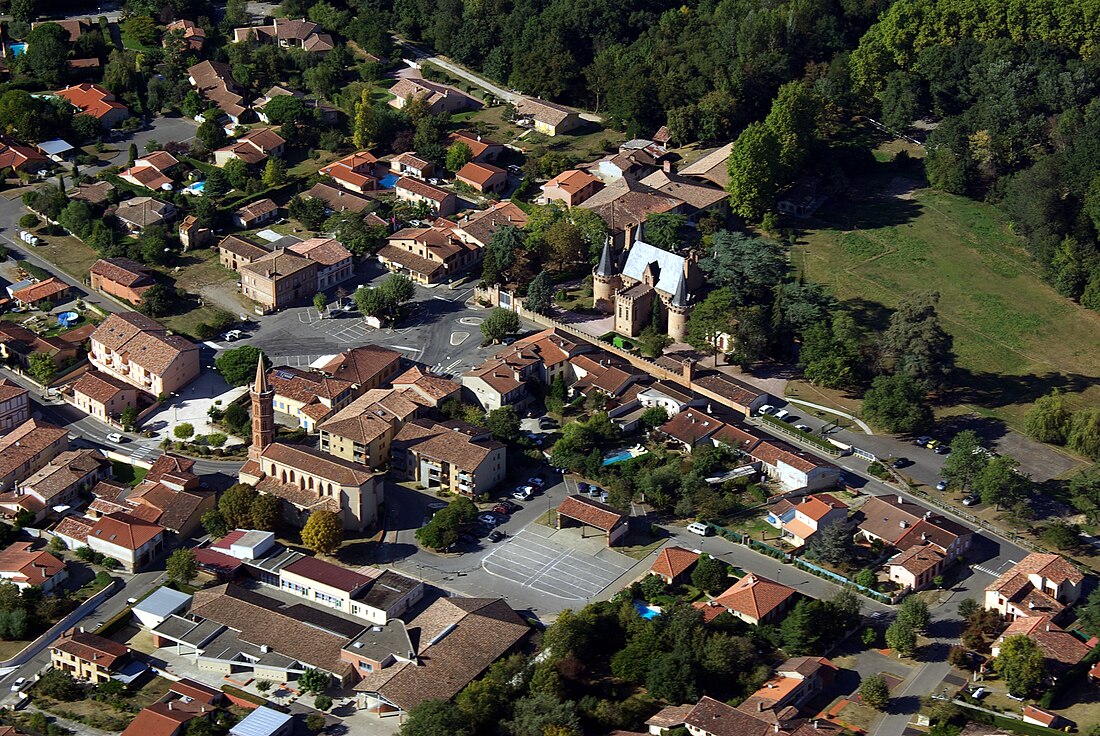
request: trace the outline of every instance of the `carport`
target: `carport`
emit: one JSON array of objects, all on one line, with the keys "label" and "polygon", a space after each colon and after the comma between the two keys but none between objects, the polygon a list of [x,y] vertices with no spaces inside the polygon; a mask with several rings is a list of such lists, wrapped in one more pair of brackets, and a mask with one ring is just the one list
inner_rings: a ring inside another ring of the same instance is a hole
[{"label": "carport", "polygon": [[570,526],[582,526],[582,538],[585,531],[584,527],[591,527],[600,531],[604,536],[609,547],[624,537],[628,529],[627,517],[608,505],[592,500],[580,495],[571,495],[564,500],[557,509],[557,517],[556,527],[560,529]]}]

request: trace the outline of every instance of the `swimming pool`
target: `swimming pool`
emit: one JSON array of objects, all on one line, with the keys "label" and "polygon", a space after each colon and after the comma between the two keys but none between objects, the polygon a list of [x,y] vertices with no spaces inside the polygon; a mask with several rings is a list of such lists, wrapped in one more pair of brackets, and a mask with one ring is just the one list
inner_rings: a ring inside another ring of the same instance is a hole
[{"label": "swimming pool", "polygon": [[21,55],[26,52],[27,44],[25,43],[14,43],[9,45],[9,48],[13,56],[17,56]]},{"label": "swimming pool", "polygon": [[379,181],[380,186],[387,189],[392,189],[397,181],[401,178],[399,175],[391,173],[380,178]]},{"label": "swimming pool", "polygon": [[632,448],[626,448],[610,455],[606,456],[602,462],[602,466],[607,466],[632,459],[648,452],[644,448],[639,451]]},{"label": "swimming pool", "polygon": [[205,181],[200,181],[192,184],[185,188],[185,192],[199,195],[203,194],[205,187]]},{"label": "swimming pool", "polygon": [[640,600],[634,600],[633,604],[636,610],[641,617],[647,620],[650,620],[662,614],[661,609],[651,606],[645,602]]}]

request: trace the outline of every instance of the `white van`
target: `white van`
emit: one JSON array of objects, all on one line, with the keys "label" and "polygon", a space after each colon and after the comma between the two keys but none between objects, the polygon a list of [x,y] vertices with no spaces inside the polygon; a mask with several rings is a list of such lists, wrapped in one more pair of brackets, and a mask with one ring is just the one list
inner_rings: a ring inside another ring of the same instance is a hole
[{"label": "white van", "polygon": [[711,527],[703,522],[693,522],[686,527],[687,531],[703,536],[707,536],[711,534]]}]

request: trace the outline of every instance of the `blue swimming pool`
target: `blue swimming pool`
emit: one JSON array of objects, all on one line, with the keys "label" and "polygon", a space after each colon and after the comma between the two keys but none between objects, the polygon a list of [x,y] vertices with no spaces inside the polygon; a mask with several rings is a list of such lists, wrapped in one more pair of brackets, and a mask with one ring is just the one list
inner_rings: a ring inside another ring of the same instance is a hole
[{"label": "blue swimming pool", "polygon": [[14,43],[10,44],[9,48],[13,56],[17,56],[21,55],[26,52],[27,44],[25,43]]},{"label": "blue swimming pool", "polygon": [[200,181],[192,184],[187,187],[185,191],[193,194],[202,195],[204,191],[205,187],[205,181]]},{"label": "blue swimming pool", "polygon": [[636,610],[641,617],[647,620],[650,620],[660,615],[663,612],[659,609],[649,605],[643,601],[635,600],[633,604]]},{"label": "blue swimming pool", "polygon": [[382,177],[379,181],[380,186],[387,189],[392,189],[400,176],[396,174],[391,173]]},{"label": "blue swimming pool", "polygon": [[646,453],[644,449],[632,451],[631,449],[626,448],[605,457],[602,462],[603,467],[629,460]]}]

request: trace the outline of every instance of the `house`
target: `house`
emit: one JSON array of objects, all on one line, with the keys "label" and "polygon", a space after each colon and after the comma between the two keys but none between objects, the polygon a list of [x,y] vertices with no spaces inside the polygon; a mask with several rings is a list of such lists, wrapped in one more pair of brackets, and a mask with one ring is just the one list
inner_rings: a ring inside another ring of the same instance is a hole
[{"label": "house", "polygon": [[94,551],[120,562],[124,571],[131,573],[140,571],[157,559],[163,551],[165,529],[157,524],[150,523],[125,512],[116,512],[104,516],[95,521],[87,535],[87,546]]},{"label": "house", "polygon": [[89,183],[82,183],[78,184],[68,192],[69,198],[86,202],[94,207],[103,207],[109,202],[115,188],[112,183],[105,181],[100,181]]},{"label": "house", "polygon": [[695,706],[688,704],[676,706],[666,706],[652,716],[645,722],[650,736],[661,736],[671,729],[684,727],[686,718]]},{"label": "house", "polygon": [[729,177],[727,163],[733,147],[732,142],[711,151],[687,166],[681,167],[678,173],[684,177],[693,177],[711,183],[724,190],[729,185]]},{"label": "house", "polygon": [[21,171],[31,173],[40,172],[50,167],[49,159],[31,147],[23,145],[11,139],[7,136],[0,135],[0,168],[10,168],[14,171]]},{"label": "house", "polygon": [[6,378],[0,378],[0,434],[6,433],[30,419],[30,408],[29,391]]},{"label": "house", "polygon": [[279,310],[311,298],[317,291],[317,263],[288,249],[281,248],[263,255],[248,263],[243,263],[239,266],[242,293],[257,303],[265,313]]},{"label": "house", "polygon": [[75,19],[62,19],[42,21],[34,21],[31,25],[32,30],[47,23],[58,25],[65,30],[69,37],[68,39],[71,43],[75,43],[81,36],[90,31],[92,27],[92,21],[88,18],[83,18]]},{"label": "house", "polygon": [[1053,620],[1058,618],[1066,608],[1076,602],[1081,597],[1084,574],[1060,555],[1048,553],[1031,553],[1003,574],[985,590],[985,608],[995,610],[1011,622],[1021,618],[1048,615]]},{"label": "house", "polygon": [[683,582],[700,558],[699,553],[676,546],[670,546],[662,549],[649,570],[649,574],[658,576],[668,585],[676,585]]},{"label": "house", "polygon": [[390,235],[386,245],[379,250],[376,258],[391,272],[404,274],[418,283],[426,285],[447,281],[481,262],[484,252],[481,246],[464,240],[457,234],[454,224],[442,219],[430,227],[404,228]]},{"label": "house", "polygon": [[119,177],[129,183],[152,190],[160,190],[171,191],[173,184],[173,179],[167,172],[180,162],[165,150],[153,152],[136,160],[131,167],[120,172]]},{"label": "house", "polygon": [[453,233],[464,243],[471,243],[482,248],[487,245],[496,229],[503,226],[510,225],[521,229],[527,224],[528,218],[527,213],[508,200],[491,205],[488,209],[469,213],[457,221],[456,226],[452,228]]},{"label": "house", "polygon": [[302,525],[310,512],[321,508],[340,514],[345,529],[361,531],[375,523],[383,496],[383,485],[367,467],[328,455],[308,447],[275,442],[274,401],[275,391],[269,387],[262,360],[258,363],[256,379],[251,389],[253,437],[248,460],[238,473],[240,482],[254,485],[257,491],[278,497],[283,501],[284,514],[292,524]]},{"label": "house", "polygon": [[403,78],[387,90],[394,96],[387,104],[401,110],[412,100],[422,100],[428,114],[435,115],[460,112],[479,109],[483,106],[481,102],[453,86],[422,79]]},{"label": "house", "polygon": [[271,122],[266,112],[267,105],[273,100],[279,97],[290,96],[303,100],[306,106],[317,111],[323,124],[329,126],[337,124],[342,114],[340,110],[322,101],[307,97],[300,92],[275,84],[260,97],[253,101],[252,108],[261,122],[267,123]]},{"label": "house", "polygon": [[103,128],[115,128],[130,116],[129,108],[116,100],[114,94],[97,84],[83,83],[75,86],[70,86],[56,92],[57,96],[66,100],[82,114],[88,115],[98,120]]},{"label": "house", "polygon": [[542,198],[545,203],[559,202],[570,208],[586,200],[604,186],[602,182],[588,172],[576,169],[571,169],[557,175],[541,186]]},{"label": "house", "polygon": [[316,425],[331,414],[347,405],[356,395],[353,383],[344,380],[332,378],[318,372],[306,371],[287,366],[272,369],[268,374],[268,382],[275,392],[274,407],[277,412],[288,415],[296,419],[301,427],[310,432],[314,431]]},{"label": "house", "polygon": [[789,732],[778,723],[772,723],[766,718],[759,718],[757,713],[750,713],[704,695],[684,719],[684,725],[691,736],[782,736]]},{"label": "house", "polygon": [[404,613],[423,597],[424,588],[423,583],[395,572],[372,567],[351,570],[312,557],[302,556],[279,569],[280,588],[285,592],[303,597],[318,605],[330,607],[363,619],[375,626],[383,625]]},{"label": "house", "polygon": [[754,625],[774,623],[794,604],[797,595],[794,589],[750,572],[718,596],[706,602],[697,602],[692,605],[704,611],[705,620],[710,621],[722,613],[727,612],[744,621]]},{"label": "house", "polygon": [[268,679],[278,682],[292,682],[309,668],[318,669],[334,678],[338,687],[349,686],[356,676],[353,666],[341,659],[341,647],[364,630],[363,624],[333,615],[304,604],[287,604],[259,592],[233,584],[224,584],[198,591],[193,595],[191,608],[186,617],[174,614],[152,630],[154,643],[158,646],[175,646],[177,654],[190,656],[198,669],[226,676],[232,675]]},{"label": "house", "polygon": [[516,406],[517,410],[522,409],[534,399],[527,389],[526,381],[536,373],[537,361],[523,366],[513,366],[501,358],[490,358],[486,362],[462,375],[461,382],[466,392],[487,412],[508,405]]},{"label": "house", "polygon": [[190,471],[194,461],[169,454],[158,457],[144,480],[132,489],[102,484],[93,489],[96,499],[89,507],[88,514],[95,518],[121,511],[158,525],[182,539],[188,538],[200,531],[202,515],[215,506],[215,495],[199,488],[199,478]]},{"label": "house", "polygon": [[82,627],[80,630],[70,630],[61,635],[50,648],[51,665],[54,669],[69,673],[76,679],[88,682],[94,685],[110,681],[113,675],[127,663],[130,657],[130,649],[114,641],[91,633],[85,633]]},{"label": "house", "polygon": [[1063,730],[1067,732],[1076,730],[1076,724],[1057,713],[1043,709],[1034,705],[1025,705],[1021,713],[1022,721],[1027,724],[1035,725],[1051,729]]},{"label": "house", "polygon": [[690,453],[698,444],[713,445],[712,436],[726,425],[725,423],[696,408],[686,408],[656,429],[663,437],[676,443]]},{"label": "house", "polygon": [[0,357],[17,365],[25,370],[29,365],[29,357],[34,354],[42,354],[49,355],[58,367],[75,362],[83,353],[79,343],[67,339],[72,333],[67,333],[58,337],[42,337],[22,326],[12,323],[0,323]]},{"label": "house", "polygon": [[375,175],[375,169],[378,159],[368,151],[358,151],[338,160],[320,169],[320,173],[329,177],[346,189],[361,193],[378,189],[378,179]]},{"label": "house", "polygon": [[229,736],[289,736],[294,730],[294,716],[265,706],[261,706],[251,711],[242,719],[229,729]]},{"label": "house", "polygon": [[229,235],[222,239],[218,245],[220,263],[224,267],[236,272],[240,272],[242,266],[254,262],[270,253],[267,249],[235,235]]},{"label": "house", "polygon": [[923,589],[934,583],[936,578],[945,567],[946,558],[944,554],[931,545],[921,545],[912,547],[890,558],[885,565],[889,579],[901,586],[915,591]]},{"label": "house", "polygon": [[820,530],[832,524],[847,522],[848,506],[831,495],[825,494],[810,494],[794,501],[785,499],[778,501],[769,511],[765,521],[780,530],[782,537],[796,547],[801,547]]},{"label": "house", "polygon": [[641,179],[640,183],[660,193],[682,201],[686,205],[680,209],[688,218],[689,222],[694,223],[702,213],[709,213],[723,219],[729,214],[728,193],[721,189],[672,173],[669,168],[654,171]]},{"label": "house", "polygon": [[111,314],[91,335],[91,349],[88,358],[94,367],[155,396],[177,392],[199,375],[200,368],[199,350],[195,344],[178,335],[169,335],[164,327],[149,317],[133,312]]},{"label": "house", "polygon": [[966,528],[900,496],[883,495],[870,497],[855,515],[858,525],[858,531],[867,541],[876,541],[903,549],[939,540],[942,553],[952,557],[962,556],[969,548],[972,540],[972,533]]},{"label": "house", "polygon": [[398,180],[394,186],[394,192],[399,200],[416,204],[425,204],[433,215],[444,217],[454,213],[457,209],[457,198],[454,193],[443,190],[418,179],[405,176]]},{"label": "house", "polygon": [[769,477],[775,479],[784,491],[800,489],[815,490],[834,487],[839,483],[841,472],[837,466],[781,440],[763,439],[747,452],[753,459],[761,463],[762,470]]},{"label": "house", "polygon": [[341,242],[333,238],[315,237],[289,246],[288,250],[317,263],[316,291],[324,291],[344,282],[354,276],[352,254]]},{"label": "house", "polygon": [[768,720],[778,723],[787,718],[787,709],[802,707],[832,684],[839,669],[830,661],[823,657],[802,656],[789,659],[777,667],[776,674],[760,688],[737,707],[759,719]]},{"label": "house", "polygon": [[180,34],[187,50],[201,52],[205,43],[205,30],[189,19],[179,19],[168,24],[165,29],[165,35],[162,41],[162,46],[167,47],[170,34],[176,33]]},{"label": "house", "polygon": [[384,627],[370,627],[341,648],[341,658],[363,678],[355,686],[359,707],[379,715],[392,715],[408,711],[426,700],[449,700],[480,675],[495,661],[520,645],[530,633],[530,627],[501,599],[455,598],[439,599],[406,624],[396,618]]},{"label": "house", "polygon": [[238,159],[251,166],[256,166],[264,162],[270,156],[281,157],[285,150],[286,141],[278,134],[274,128],[253,128],[227,145],[214,151],[215,165],[222,168],[229,160]]},{"label": "house", "polygon": [[500,194],[508,186],[508,175],[505,170],[490,164],[471,161],[461,167],[456,174],[456,180],[480,193],[493,193]]},{"label": "house", "polygon": [[40,142],[36,146],[37,150],[56,163],[63,164],[74,155],[75,147],[63,139],[58,138]]},{"label": "house", "polygon": [[118,257],[97,260],[91,267],[89,271],[91,287],[102,292],[136,305],[141,303],[141,295],[156,283],[151,275],[149,267],[127,258]]},{"label": "house", "polygon": [[401,369],[401,354],[391,349],[375,345],[364,345],[340,353],[321,366],[320,371],[330,377],[351,383],[356,390],[357,395],[367,390],[378,388]]},{"label": "house", "polygon": [[578,494],[568,496],[558,507],[555,514],[555,526],[559,529],[578,525],[582,527],[582,538],[584,534],[584,527],[592,527],[602,532],[608,547],[614,546],[625,538],[629,530],[628,517],[610,506]]},{"label": "house", "polygon": [[419,157],[414,152],[404,152],[392,158],[389,164],[390,172],[403,176],[410,176],[419,179],[426,179],[434,174],[434,164],[427,160]]},{"label": "house", "polygon": [[742,413],[748,416],[752,416],[764,405],[775,400],[771,395],[748,384],[721,373],[715,372],[693,378],[692,387],[696,392],[719,403],[724,406]]},{"label": "house", "polygon": [[55,305],[68,301],[72,288],[65,282],[56,277],[50,277],[45,280],[34,283],[13,292],[12,297],[18,304],[33,308],[52,309],[51,305]]},{"label": "house", "polygon": [[278,215],[278,206],[269,198],[264,198],[241,207],[233,213],[233,223],[243,229],[252,229],[274,221]]},{"label": "house", "polygon": [[58,514],[77,503],[82,493],[86,493],[99,481],[110,475],[110,464],[98,450],[85,449],[66,451],[59,454],[31,475],[19,482],[15,490],[0,494],[0,507],[5,515],[15,517],[23,511],[29,512],[38,520],[44,518],[51,510]]},{"label": "house", "polygon": [[461,384],[449,379],[433,374],[418,365],[414,365],[403,373],[391,380],[392,390],[414,402],[436,409],[444,402],[450,399],[457,398],[461,390]]},{"label": "house", "polygon": [[[370,208],[372,204],[371,200],[357,195],[340,187],[334,187],[324,183],[318,183],[302,195],[305,199],[317,199],[323,202],[327,212],[331,213],[348,211],[359,213]],[[382,225],[389,226],[385,221],[381,221]]]},{"label": "house", "polygon": [[197,681],[185,677],[169,684],[167,693],[155,703],[141,710],[127,728],[122,732],[122,736],[177,736],[184,733],[189,722],[197,718],[207,720],[226,702],[226,697],[222,692]]},{"label": "house", "polygon": [[434,423],[428,420],[414,420],[404,425],[394,436],[391,446],[391,470],[396,476],[415,481],[424,488],[448,491],[452,493],[475,497],[490,491],[503,481],[507,471],[507,449],[505,445],[492,439],[489,432],[471,425],[457,426],[450,423]]},{"label": "house", "polygon": [[991,646],[991,654],[996,659],[1006,640],[1018,636],[1025,636],[1037,645],[1043,656],[1043,670],[1051,682],[1055,682],[1083,660],[1100,641],[1094,637],[1086,642],[1057,625],[1049,614],[1041,614],[1014,619]]},{"label": "house", "polygon": [[248,111],[242,89],[233,78],[228,63],[206,60],[188,68],[187,72],[190,83],[202,97],[212,103],[235,124],[240,124]]},{"label": "house", "polygon": [[626,245],[632,240],[630,233],[651,213],[669,213],[680,214],[685,204],[680,200],[663,194],[634,180],[621,178],[608,181],[605,187],[580,203],[580,207],[596,212],[609,227],[615,245]]},{"label": "house", "polygon": [[469,131],[457,131],[449,134],[447,138],[449,146],[459,143],[466,145],[471,151],[471,161],[479,163],[495,163],[504,152],[505,148],[503,145],[484,138],[479,134]]},{"label": "house", "polygon": [[140,235],[146,228],[166,223],[175,217],[177,210],[173,204],[157,200],[151,197],[141,196],[127,200],[118,204],[115,210],[114,215],[132,235]]},{"label": "house", "polygon": [[568,133],[584,125],[584,121],[576,111],[564,106],[539,99],[527,97],[521,97],[515,103],[516,116],[518,120],[530,120],[529,124],[535,131],[551,137],[561,134]]},{"label": "house", "polygon": [[821,190],[821,184],[820,179],[813,177],[805,177],[798,180],[781,192],[776,202],[776,208],[779,212],[803,219],[811,217],[824,203],[827,198]]},{"label": "house", "polygon": [[334,39],[317,24],[304,19],[296,20],[276,17],[271,25],[233,28],[233,43],[251,40],[263,43],[274,43],[284,48],[296,48],[323,55],[334,48]]},{"label": "house", "polygon": [[185,253],[188,249],[206,247],[213,239],[213,233],[211,229],[203,225],[195,215],[186,215],[178,227],[178,236]]},{"label": "house", "polygon": [[0,491],[7,491],[23,480],[43,467],[51,460],[67,449],[69,444],[69,430],[31,418],[14,428],[0,439]]},{"label": "house", "polygon": [[34,587],[47,594],[53,591],[69,577],[65,563],[53,555],[43,550],[32,550],[32,544],[28,542],[14,542],[0,553],[0,580],[13,584],[20,590]]}]

